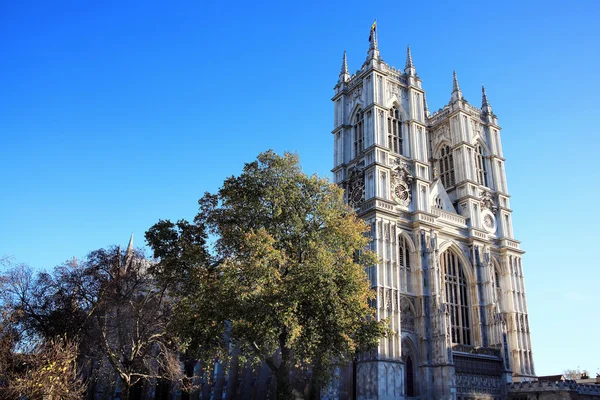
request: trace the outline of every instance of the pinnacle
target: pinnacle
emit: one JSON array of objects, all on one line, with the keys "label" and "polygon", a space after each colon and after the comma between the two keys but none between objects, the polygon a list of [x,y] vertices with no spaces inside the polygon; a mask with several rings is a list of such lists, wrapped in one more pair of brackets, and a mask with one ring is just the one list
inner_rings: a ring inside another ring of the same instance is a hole
[{"label": "pinnacle", "polygon": [[410,48],[410,46],[407,46],[407,53],[405,69],[408,68],[414,68]]},{"label": "pinnacle", "polygon": [[345,50],[343,56],[343,61],[341,70],[340,75],[343,75],[348,74],[348,69],[346,52]]},{"label": "pinnacle", "polygon": [[453,92],[458,91],[460,91],[460,88],[458,82],[456,71],[453,71]]},{"label": "pinnacle", "polygon": [[482,84],[482,106],[489,106],[489,104],[487,96],[485,89],[485,88]]}]

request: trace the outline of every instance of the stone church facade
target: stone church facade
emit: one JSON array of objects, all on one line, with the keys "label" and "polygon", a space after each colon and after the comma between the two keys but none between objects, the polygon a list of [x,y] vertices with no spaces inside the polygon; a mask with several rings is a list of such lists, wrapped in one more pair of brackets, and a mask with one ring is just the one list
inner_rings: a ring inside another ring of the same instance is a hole
[{"label": "stone church facade", "polygon": [[345,398],[351,388],[355,399],[507,399],[508,383],[533,380],[535,375],[530,336],[520,243],[514,237],[500,132],[501,128],[483,89],[481,106],[477,107],[465,101],[455,72],[450,102],[435,113],[430,113],[422,84],[408,48],[404,71],[389,66],[381,57],[373,25],[367,59],[355,74],[349,74],[345,53],[334,97],[334,164],[333,171],[334,181],[345,189],[346,200],[370,226],[371,247],[378,255],[380,263],[366,269],[377,296],[375,306],[378,319],[387,319],[393,334],[381,340],[378,349],[361,356],[351,370],[341,371],[323,398]]}]

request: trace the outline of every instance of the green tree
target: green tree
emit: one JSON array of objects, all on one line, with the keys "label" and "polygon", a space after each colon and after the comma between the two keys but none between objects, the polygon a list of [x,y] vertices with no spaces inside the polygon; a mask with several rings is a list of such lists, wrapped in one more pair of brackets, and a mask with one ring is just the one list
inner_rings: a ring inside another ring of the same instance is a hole
[{"label": "green tree", "polygon": [[[297,155],[286,153],[283,157],[269,151],[259,155],[257,160],[245,165],[242,174],[228,178],[216,194],[205,194],[199,201],[200,209],[192,225],[181,220],[177,225],[162,220],[147,232],[146,237],[156,256],[160,258],[156,268],[170,279],[176,279],[167,271],[178,270],[181,275],[198,278],[182,292],[179,301],[182,317],[189,320],[187,335],[217,347],[227,325],[227,337],[249,357],[266,363],[276,378],[278,399],[289,399],[292,395],[290,373],[293,368],[312,368],[313,394],[328,380],[335,366],[348,363],[357,351],[373,346],[385,332],[384,323],[376,322],[368,302],[375,297],[364,271],[364,266],[376,263],[374,253],[368,250],[367,226],[343,201],[343,191],[325,179],[302,173]],[[213,264],[205,255],[205,230],[215,238]],[[183,237],[193,228],[202,233],[197,242]],[[207,332],[207,327],[219,328]]]}]

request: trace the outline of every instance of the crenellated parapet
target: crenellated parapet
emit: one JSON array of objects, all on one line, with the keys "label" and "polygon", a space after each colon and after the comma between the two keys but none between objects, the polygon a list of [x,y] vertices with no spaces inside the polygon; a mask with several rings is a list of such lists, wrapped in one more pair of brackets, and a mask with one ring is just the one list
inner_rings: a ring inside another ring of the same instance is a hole
[{"label": "crenellated parapet", "polygon": [[543,394],[550,394],[559,395],[561,392],[564,396],[557,396],[552,398],[577,399],[600,399],[600,385],[590,384],[580,384],[571,380],[565,381],[538,381],[516,382],[508,384],[509,399],[521,395],[532,395],[536,398],[544,398]]}]

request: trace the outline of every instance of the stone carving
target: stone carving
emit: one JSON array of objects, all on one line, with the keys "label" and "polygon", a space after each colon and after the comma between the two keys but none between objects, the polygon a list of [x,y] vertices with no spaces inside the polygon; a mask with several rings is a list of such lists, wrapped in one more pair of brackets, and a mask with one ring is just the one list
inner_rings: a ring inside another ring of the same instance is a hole
[{"label": "stone carving", "polygon": [[357,207],[363,202],[364,198],[365,185],[364,178],[364,171],[357,167],[350,169],[349,177],[347,181],[347,194],[348,204],[353,207]]},{"label": "stone carving", "polygon": [[393,83],[389,83],[388,86],[388,98],[390,98],[390,99],[395,96],[400,97],[400,89],[399,85]]},{"label": "stone carving", "polygon": [[386,310],[391,311],[392,309],[392,303],[391,305],[392,297],[391,289],[387,289],[386,298],[385,305],[386,303]]},{"label": "stone carving", "polygon": [[392,180],[391,185],[391,194],[393,199],[399,204],[403,206],[407,206],[410,204],[412,196],[410,188],[413,178],[408,165],[400,158],[396,158],[393,162],[394,167],[393,167],[391,176]]},{"label": "stone carving", "polygon": [[452,348],[454,352],[459,352],[473,354],[491,356],[496,357],[500,357],[500,350],[495,348],[485,347],[479,347],[460,344],[455,344]]},{"label": "stone carving", "polygon": [[480,197],[482,209],[487,209],[494,213],[496,212],[498,207],[496,206],[492,195],[490,191],[484,190],[480,192]]},{"label": "stone carving", "polygon": [[401,331],[414,332],[414,320],[415,318],[413,310],[411,306],[411,302],[406,296],[401,296],[400,302],[401,322]]}]

